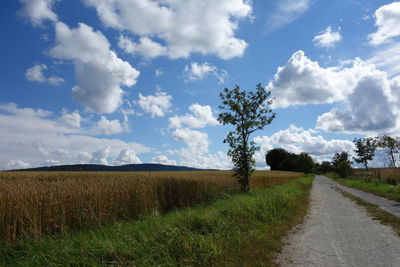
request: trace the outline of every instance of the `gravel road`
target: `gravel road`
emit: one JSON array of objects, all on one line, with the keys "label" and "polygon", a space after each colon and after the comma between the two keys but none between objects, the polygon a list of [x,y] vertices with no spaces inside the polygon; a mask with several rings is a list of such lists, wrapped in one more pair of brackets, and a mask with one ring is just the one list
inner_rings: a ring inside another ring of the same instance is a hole
[{"label": "gravel road", "polygon": [[311,193],[311,205],[309,213],[304,223],[297,228],[286,240],[287,244],[277,261],[282,266],[400,266],[400,239],[390,227],[381,224],[377,221],[370,218],[362,208],[332,188],[332,181],[324,176],[316,176]]}]

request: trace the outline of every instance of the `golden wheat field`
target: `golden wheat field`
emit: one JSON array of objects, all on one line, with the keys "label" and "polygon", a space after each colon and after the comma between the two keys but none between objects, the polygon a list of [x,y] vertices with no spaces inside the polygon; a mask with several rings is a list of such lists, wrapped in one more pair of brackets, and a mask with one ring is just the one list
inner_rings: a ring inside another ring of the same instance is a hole
[{"label": "golden wheat field", "polygon": [[389,183],[396,184],[400,184],[400,169],[398,168],[369,168],[368,172],[364,169],[353,169],[353,177],[356,178],[363,180],[378,179],[384,182]]},{"label": "golden wheat field", "polygon": [[[96,227],[106,223],[130,219],[135,219],[142,215],[160,213],[177,208],[198,204],[228,191],[237,190],[238,186],[230,171],[206,171],[202,172],[58,172],[0,172],[0,239],[10,241],[20,238],[37,238],[50,234],[88,227]],[[287,182],[302,175],[298,173],[266,171],[257,171],[252,175],[251,185],[253,189],[267,187]]]}]

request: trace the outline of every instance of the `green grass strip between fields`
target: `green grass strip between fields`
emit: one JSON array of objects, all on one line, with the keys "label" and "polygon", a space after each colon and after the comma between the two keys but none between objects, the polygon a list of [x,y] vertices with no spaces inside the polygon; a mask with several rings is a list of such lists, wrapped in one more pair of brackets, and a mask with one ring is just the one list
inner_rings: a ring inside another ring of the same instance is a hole
[{"label": "green grass strip between fields", "polygon": [[329,175],[329,177],[342,184],[353,188],[380,196],[391,200],[400,201],[400,186],[392,185],[383,183],[378,181],[379,180],[373,181],[364,181],[356,179],[346,178],[339,178]]},{"label": "green grass strip between fields", "polygon": [[282,245],[281,240],[290,228],[301,221],[307,211],[308,203],[308,197],[312,182],[312,177],[303,177],[283,185],[254,191],[249,194],[239,194],[228,196],[211,204],[168,213],[163,216],[148,216],[137,221],[114,224],[97,229],[37,240],[19,241],[13,244],[0,244],[0,264],[6,266],[35,266],[82,265],[98,266],[108,264],[114,265],[147,266],[264,266],[271,265],[274,257],[280,250]]}]

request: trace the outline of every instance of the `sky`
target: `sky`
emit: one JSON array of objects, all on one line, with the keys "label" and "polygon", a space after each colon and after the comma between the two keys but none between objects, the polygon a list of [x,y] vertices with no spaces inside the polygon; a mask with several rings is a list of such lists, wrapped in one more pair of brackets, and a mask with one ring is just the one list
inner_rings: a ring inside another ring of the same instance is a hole
[{"label": "sky", "polygon": [[318,161],[331,160],[334,153],[353,150],[353,138],[386,134],[395,135],[400,132],[400,2],[364,0],[252,0],[31,0],[6,0],[1,3],[0,22],[0,169],[87,163],[117,165],[137,163],[156,163],[206,168],[229,169],[232,164],[226,153],[229,148],[223,141],[230,128],[217,122],[220,102],[219,93],[236,85],[245,90],[254,90],[260,82],[273,98],[272,108],[277,117],[262,130],[254,133],[251,138],[261,149],[255,155],[257,169],[266,169],[265,154],[270,149],[280,147],[295,153],[306,152]]}]

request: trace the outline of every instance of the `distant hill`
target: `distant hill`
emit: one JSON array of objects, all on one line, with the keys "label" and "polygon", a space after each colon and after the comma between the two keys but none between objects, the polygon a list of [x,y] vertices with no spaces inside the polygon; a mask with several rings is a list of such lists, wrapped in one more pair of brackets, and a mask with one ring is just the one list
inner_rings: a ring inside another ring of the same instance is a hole
[{"label": "distant hill", "polygon": [[18,170],[13,171],[195,171],[216,170],[214,169],[201,169],[182,166],[168,165],[158,164],[146,163],[144,164],[130,164],[118,166],[113,166],[93,164],[83,164],[67,165],[63,165],[44,167],[31,168]]}]

